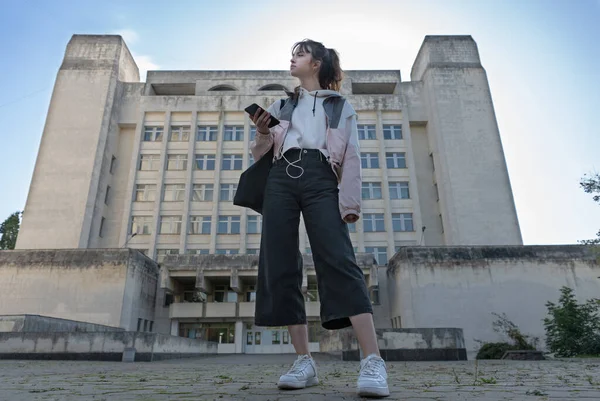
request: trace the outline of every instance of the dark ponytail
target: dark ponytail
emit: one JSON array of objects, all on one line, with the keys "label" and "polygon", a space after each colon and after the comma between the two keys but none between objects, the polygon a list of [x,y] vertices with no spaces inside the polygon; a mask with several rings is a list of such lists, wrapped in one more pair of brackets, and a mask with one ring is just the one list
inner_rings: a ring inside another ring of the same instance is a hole
[{"label": "dark ponytail", "polygon": [[340,61],[338,53],[333,49],[328,49],[321,43],[308,39],[295,43],[292,49],[292,54],[299,50],[310,53],[314,61],[320,61],[321,63],[318,77],[320,86],[325,89],[339,91],[340,89],[343,78],[343,72],[340,65]]}]

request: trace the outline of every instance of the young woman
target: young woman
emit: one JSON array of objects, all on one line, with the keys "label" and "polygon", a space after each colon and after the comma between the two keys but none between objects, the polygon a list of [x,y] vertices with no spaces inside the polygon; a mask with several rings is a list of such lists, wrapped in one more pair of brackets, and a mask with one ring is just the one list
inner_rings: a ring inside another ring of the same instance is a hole
[{"label": "young woman", "polygon": [[[334,330],[353,326],[364,355],[357,384],[358,394],[365,396],[389,396],[386,367],[379,353],[372,316],[372,309],[363,274],[357,265],[346,222],[354,223],[359,219],[361,194],[361,169],[355,109],[338,93],[343,78],[337,52],[310,39],[295,44],[292,50],[290,74],[300,80],[300,85],[284,100],[273,103],[264,114],[259,111],[251,118],[257,128],[256,137],[250,148],[256,161],[274,147],[274,162],[267,181],[263,210],[263,221],[256,300],[255,324],[259,326],[287,326],[298,357],[289,371],[280,378],[278,386],[283,389],[297,389],[318,384],[317,369],[309,351],[307,323],[302,287],[302,263],[299,248],[299,220],[302,212],[313,255],[321,306],[321,322],[325,329]],[[280,124],[272,128],[268,128],[271,115],[280,120]]]}]

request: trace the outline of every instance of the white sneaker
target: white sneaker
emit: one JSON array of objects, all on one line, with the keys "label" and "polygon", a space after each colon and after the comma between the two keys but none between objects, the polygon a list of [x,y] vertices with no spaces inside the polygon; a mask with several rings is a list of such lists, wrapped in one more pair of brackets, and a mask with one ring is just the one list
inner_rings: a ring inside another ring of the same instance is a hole
[{"label": "white sneaker", "polygon": [[361,368],[357,384],[357,392],[359,396],[368,397],[386,397],[390,395],[387,380],[387,374],[385,362],[382,358],[374,354],[372,354],[361,361]]},{"label": "white sneaker", "polygon": [[278,389],[299,389],[317,385],[319,382],[317,376],[317,371],[313,358],[306,355],[300,355],[296,360],[289,371],[280,377],[278,384]]}]

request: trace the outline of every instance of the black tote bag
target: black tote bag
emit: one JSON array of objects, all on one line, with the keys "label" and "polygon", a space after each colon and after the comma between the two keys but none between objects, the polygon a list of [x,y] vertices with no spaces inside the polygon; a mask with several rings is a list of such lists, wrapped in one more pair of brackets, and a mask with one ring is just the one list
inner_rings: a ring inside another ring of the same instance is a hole
[{"label": "black tote bag", "polygon": [[273,163],[274,151],[272,145],[268,152],[245,171],[241,174],[233,202],[234,205],[250,208],[260,214],[262,214],[262,210],[264,198],[264,194],[266,187],[268,176]]}]

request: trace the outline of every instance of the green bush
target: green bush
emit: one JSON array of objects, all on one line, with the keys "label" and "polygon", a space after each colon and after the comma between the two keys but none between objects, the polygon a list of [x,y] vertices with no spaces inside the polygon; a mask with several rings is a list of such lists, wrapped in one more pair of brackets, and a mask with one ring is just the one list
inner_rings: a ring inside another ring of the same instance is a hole
[{"label": "green bush", "polygon": [[482,344],[475,359],[501,359],[505,352],[509,350],[535,350],[539,339],[522,334],[518,327],[511,321],[507,318],[506,314],[500,315],[496,313],[492,313],[497,319],[493,323],[493,330],[506,336],[510,342],[486,343],[478,342]]},{"label": "green bush", "polygon": [[546,342],[548,349],[559,357],[571,357],[583,355],[600,355],[600,301],[596,299],[591,299],[582,304],[577,303],[572,288],[562,287],[558,305],[551,302],[546,303],[549,316],[543,320],[546,333]]},{"label": "green bush", "polygon": [[505,352],[509,350],[515,350],[519,348],[514,345],[504,342],[499,342],[497,343],[484,343],[479,350],[476,356],[476,359],[501,359]]}]

